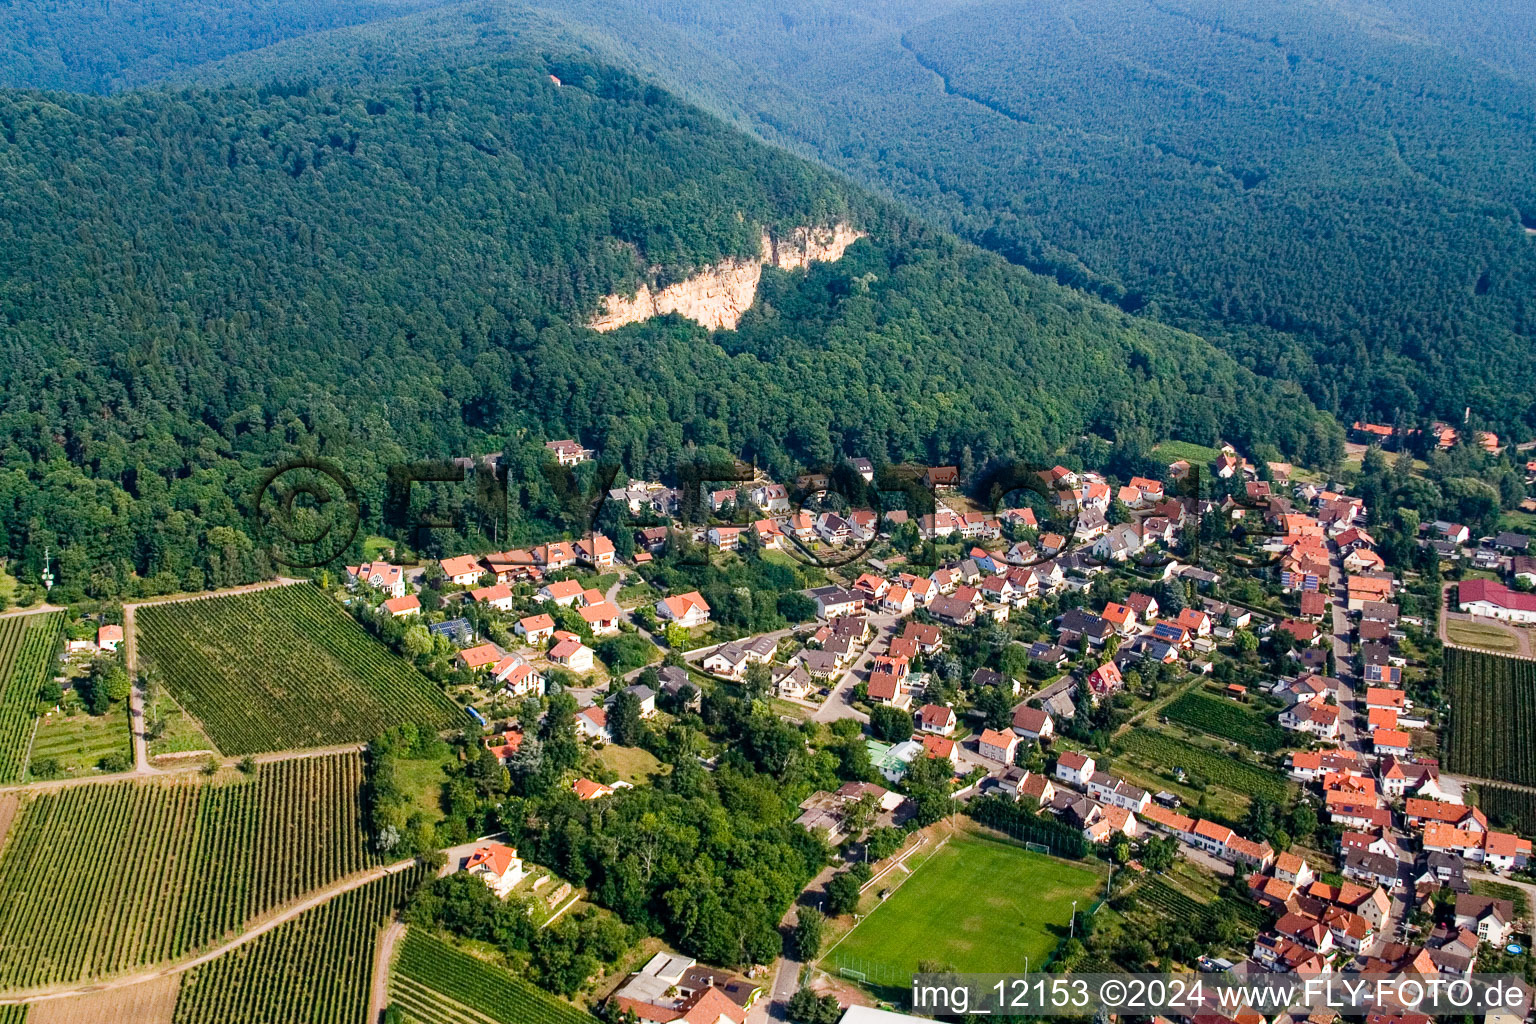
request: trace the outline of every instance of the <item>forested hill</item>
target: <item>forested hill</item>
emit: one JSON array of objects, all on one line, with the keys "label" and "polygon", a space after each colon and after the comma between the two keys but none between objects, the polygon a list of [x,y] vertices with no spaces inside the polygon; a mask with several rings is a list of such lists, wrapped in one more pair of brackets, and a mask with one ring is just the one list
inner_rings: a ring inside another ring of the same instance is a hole
[{"label": "forested hill", "polygon": [[[1167,436],[1274,443],[1310,462],[1337,454],[1337,431],[1292,390],[1256,379],[1196,337],[1138,321],[930,229],[812,165],[756,142],[654,88],[603,67],[564,62],[443,71],[420,83],[356,88],[141,91],[112,97],[0,92],[0,537],[30,575],[51,546],[66,587],[125,593],[150,576],[157,586],[225,582],[263,568],[243,530],[260,471],[298,452],[340,461],[369,501],[366,528],[376,527],[385,464],[481,452],[572,435],[622,456],[630,472],[656,475],[694,444],[754,457],[778,469],[850,452],[895,460],[1049,454],[1089,430],[1137,451]],[[713,334],[688,321],[665,319],[600,335],[580,325],[607,291],[629,287],[650,266],[666,276],[756,249],[761,229],[841,222],[869,232],[840,261],[795,274],[766,270],[758,299],[736,332]]]},{"label": "forested hill", "polygon": [[985,0],[475,0],[376,23],[300,37],[183,73],[217,80],[386,75],[436,60],[477,60],[488,52],[528,46],[606,54],[731,117],[768,140],[820,159],[906,201],[963,236],[1144,316],[1197,330],[1265,374],[1302,383],[1310,396],[1345,421],[1438,415],[1456,421],[1469,406],[1478,422],[1517,439],[1536,435],[1536,324],[1528,308],[1536,280],[1536,86],[1532,59],[1536,4],[1463,0],[1076,0],[1028,4]]}]

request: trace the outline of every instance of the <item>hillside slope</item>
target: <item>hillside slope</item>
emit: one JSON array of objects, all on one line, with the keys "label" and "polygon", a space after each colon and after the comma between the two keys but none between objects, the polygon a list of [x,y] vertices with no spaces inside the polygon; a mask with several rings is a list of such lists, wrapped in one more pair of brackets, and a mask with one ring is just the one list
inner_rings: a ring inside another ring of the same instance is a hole
[{"label": "hillside slope", "polygon": [[816,0],[474,0],[386,22],[306,36],[183,73],[214,80],[323,75],[357,80],[517,48],[581,51],[625,63],[761,135],[894,194],[971,240],[1139,314],[1201,332],[1268,376],[1299,381],[1320,405],[1344,419],[1472,415],[1505,435],[1536,433],[1536,325],[1527,308],[1536,273],[1536,92],[1526,42],[1536,37],[1536,7],[1374,0],[1262,1],[1237,7],[1212,0],[1086,0],[1024,5],[984,0],[853,4]]},{"label": "hillside slope", "polygon": [[[206,571],[226,583],[259,569],[244,519],[262,470],[300,451],[340,461],[367,497],[366,524],[375,527],[387,464],[494,450],[519,438],[576,435],[623,458],[629,471],[654,477],[694,445],[750,456],[776,469],[855,452],[895,460],[1049,454],[1089,430],[1138,451],[1170,433],[1206,442],[1222,435],[1320,461],[1337,451],[1337,435],[1295,391],[1259,380],[1196,337],[1133,319],[926,227],[811,164],[759,144],[655,88],[595,64],[536,63],[442,72],[416,85],[131,93],[115,98],[0,92],[0,528],[8,550],[33,571],[50,545],[68,585],[110,593],[137,588],[135,574],[198,585]],[[726,259],[761,256],[762,235],[844,223],[868,233],[838,260],[788,272],[768,267],[736,331],[712,333],[693,321],[663,317],[600,335],[584,326],[607,294],[676,280]]]}]

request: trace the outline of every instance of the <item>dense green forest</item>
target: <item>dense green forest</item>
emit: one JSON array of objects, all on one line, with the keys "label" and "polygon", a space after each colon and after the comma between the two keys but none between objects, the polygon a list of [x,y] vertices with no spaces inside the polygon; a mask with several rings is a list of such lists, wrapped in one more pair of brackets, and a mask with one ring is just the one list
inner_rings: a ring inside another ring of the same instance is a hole
[{"label": "dense green forest", "polygon": [[341,27],[395,18],[439,4],[442,0],[248,0],[238,4],[160,0],[52,0],[46,3],[9,3],[0,5],[0,85],[78,91],[107,92],[158,81],[176,72],[288,39]]},{"label": "dense green forest", "polygon": [[[272,571],[246,525],[261,472],[298,453],[338,462],[359,487],[367,528],[377,529],[388,464],[511,449],[526,480],[542,439],[575,435],[621,459],[629,473],[656,477],[694,449],[749,456],[779,471],[852,453],[894,461],[1048,455],[1087,431],[1140,451],[1166,436],[1269,442],[1309,462],[1337,456],[1338,434],[1294,389],[1258,379],[1196,337],[1148,323],[1041,279],[921,223],[807,162],[761,144],[646,84],[596,64],[536,62],[440,72],[417,85],[137,91],[110,98],[14,92],[0,96],[0,522],[5,549],[31,577],[51,547],[66,593],[117,594],[231,583]],[[839,262],[792,275],[770,269],[739,331],[714,335],[690,321],[663,319],[600,336],[580,325],[606,292],[756,250],[760,230],[841,221],[870,232]]]},{"label": "dense green forest", "polygon": [[1433,3],[1428,0],[1265,0],[1236,7],[1213,0],[1088,0],[1026,5],[984,0],[837,5],[828,0],[479,0],[293,39],[178,73],[218,81],[302,77],[362,81],[511,49],[583,50],[623,62],[773,141],[847,171],[1011,260],[1100,295],[1131,311],[1203,333],[1264,374],[1300,382],[1319,405],[1343,419],[1473,413],[1502,434],[1528,438],[1536,429],[1536,374],[1529,303],[1536,272],[1536,81],[1532,80],[1536,11],[1528,4]]}]

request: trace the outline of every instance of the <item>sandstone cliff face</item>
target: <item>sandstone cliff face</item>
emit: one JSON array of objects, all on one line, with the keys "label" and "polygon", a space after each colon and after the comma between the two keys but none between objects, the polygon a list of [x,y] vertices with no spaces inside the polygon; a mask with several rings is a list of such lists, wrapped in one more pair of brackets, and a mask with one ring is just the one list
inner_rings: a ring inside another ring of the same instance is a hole
[{"label": "sandstone cliff face", "polygon": [[726,260],[677,283],[655,291],[642,284],[632,299],[618,294],[605,297],[604,311],[591,319],[587,326],[602,333],[668,313],[677,313],[712,329],[735,329],[743,313],[752,305],[764,265],[789,270],[805,268],[815,261],[837,261],[854,241],[866,236],[844,223],[825,228],[797,227],[784,238],[774,239],[765,230],[757,260]]}]

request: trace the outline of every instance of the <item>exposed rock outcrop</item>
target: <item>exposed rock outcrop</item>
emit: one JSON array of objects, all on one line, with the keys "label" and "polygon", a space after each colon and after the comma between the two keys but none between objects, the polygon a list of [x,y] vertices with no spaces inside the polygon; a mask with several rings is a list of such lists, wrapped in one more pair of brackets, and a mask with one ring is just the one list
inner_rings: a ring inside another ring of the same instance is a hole
[{"label": "exposed rock outcrop", "polygon": [[789,270],[805,268],[813,262],[839,260],[849,246],[866,235],[844,223],[828,227],[798,227],[777,240],[764,230],[758,259],[725,260],[680,282],[654,290],[642,284],[633,297],[606,295],[603,312],[588,321],[588,326],[602,333],[657,316],[676,313],[712,329],[734,329],[745,311],[752,305],[764,265]]}]

